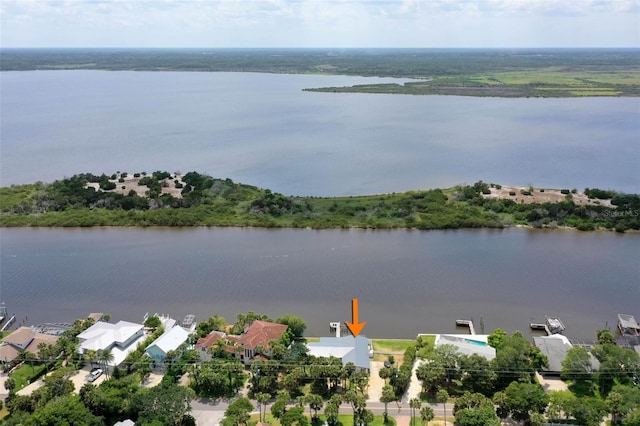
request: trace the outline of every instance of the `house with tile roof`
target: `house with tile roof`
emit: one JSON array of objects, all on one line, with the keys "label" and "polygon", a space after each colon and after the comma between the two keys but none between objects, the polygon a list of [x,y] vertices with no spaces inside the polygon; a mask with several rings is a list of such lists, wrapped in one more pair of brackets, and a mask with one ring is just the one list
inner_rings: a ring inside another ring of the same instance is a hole
[{"label": "house with tile roof", "polygon": [[226,350],[233,354],[247,366],[257,359],[269,359],[271,356],[270,340],[279,340],[288,329],[288,325],[274,323],[260,320],[256,320],[249,325],[242,335],[226,335],[224,339],[227,345]]},{"label": "house with tile roof", "polygon": [[[217,331],[213,331],[206,336],[205,336],[198,339],[194,347],[195,350],[198,351],[201,360],[211,360],[212,358],[209,350],[214,347],[217,346],[220,341],[225,342],[226,334],[223,332]],[[231,348],[226,351],[233,353],[233,348]]]}]

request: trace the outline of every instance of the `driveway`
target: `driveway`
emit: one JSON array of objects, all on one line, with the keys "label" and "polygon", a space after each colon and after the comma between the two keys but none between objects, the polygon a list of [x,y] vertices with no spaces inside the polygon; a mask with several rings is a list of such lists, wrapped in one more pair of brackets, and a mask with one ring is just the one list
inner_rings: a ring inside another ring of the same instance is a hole
[{"label": "driveway", "polygon": [[[81,388],[84,384],[89,383],[88,377],[92,369],[90,366],[86,366],[81,369],[75,372],[69,379],[73,382],[74,386],[74,392],[78,393]],[[107,375],[103,374],[92,383],[97,386],[105,380]]]}]

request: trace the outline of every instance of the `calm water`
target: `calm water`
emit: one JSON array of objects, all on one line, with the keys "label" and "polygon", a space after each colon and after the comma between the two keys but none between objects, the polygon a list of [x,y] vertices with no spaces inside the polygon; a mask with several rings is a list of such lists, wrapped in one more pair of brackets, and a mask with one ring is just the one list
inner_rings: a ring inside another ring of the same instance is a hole
[{"label": "calm water", "polygon": [[303,92],[302,88],[354,84],[393,79],[239,73],[194,73],[71,71],[0,72],[1,106],[1,185],[52,180],[82,172],[104,173],[163,170],[184,172],[193,170],[294,195],[338,195],[369,194],[448,186],[480,180],[510,184],[573,188],[598,187],[638,193],[640,184],[640,98],[542,99],[512,99],[317,93]]},{"label": "calm water", "polygon": [[526,330],[532,318],[543,321],[545,314],[560,316],[566,325],[569,338],[591,339],[596,329],[615,325],[617,312],[640,315],[640,235],[562,231],[549,232],[514,229],[499,231],[338,231],[222,229],[109,229],[2,229],[0,259],[2,298],[9,302],[9,310],[30,323],[73,320],[90,312],[108,312],[116,319],[140,321],[145,312],[167,313],[179,317],[192,312],[202,319],[217,313],[231,320],[237,313],[252,310],[276,316],[290,312],[304,317],[309,322],[308,335],[327,334],[329,321],[350,320],[350,298],[359,297],[362,320],[367,320],[366,334],[378,337],[413,337],[420,332],[453,332],[455,319],[473,317],[478,324],[482,317],[487,332],[497,327]]},{"label": "calm water", "polygon": [[[395,80],[345,77],[227,73],[176,73],[57,71],[0,73],[0,177],[2,185],[52,180],[82,172],[195,171],[296,195],[326,195],[367,194],[450,186],[481,179],[498,183],[572,188],[597,187],[640,192],[640,98],[546,99],[513,99],[317,93],[303,92],[303,88]],[[290,311],[309,320],[309,334],[327,334],[329,321],[350,319],[350,299],[358,296],[369,336],[413,337],[420,332],[454,331],[455,318],[482,318],[486,328],[527,329],[532,318],[542,320],[545,314],[561,316],[572,338],[591,339],[595,330],[614,323],[618,311],[640,316],[640,236],[593,233],[524,231],[395,232],[214,229],[94,229],[90,230],[0,229],[0,284],[11,311],[29,323],[73,320],[93,311],[106,311],[116,319],[140,320],[146,311],[182,316],[192,312],[202,319],[216,313],[232,319],[238,311],[256,310],[277,316]]]}]

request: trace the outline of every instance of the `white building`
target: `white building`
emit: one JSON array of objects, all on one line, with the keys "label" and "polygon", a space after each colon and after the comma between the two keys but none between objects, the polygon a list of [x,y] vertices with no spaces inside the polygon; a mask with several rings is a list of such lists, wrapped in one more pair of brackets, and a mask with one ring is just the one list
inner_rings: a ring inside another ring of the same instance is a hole
[{"label": "white building", "polygon": [[119,365],[126,357],[131,352],[136,349],[137,345],[144,340],[143,325],[124,321],[120,321],[114,324],[106,322],[99,321],[78,335],[79,343],[79,352],[84,355],[88,350],[99,351],[110,350],[113,356],[113,361],[108,365]]}]

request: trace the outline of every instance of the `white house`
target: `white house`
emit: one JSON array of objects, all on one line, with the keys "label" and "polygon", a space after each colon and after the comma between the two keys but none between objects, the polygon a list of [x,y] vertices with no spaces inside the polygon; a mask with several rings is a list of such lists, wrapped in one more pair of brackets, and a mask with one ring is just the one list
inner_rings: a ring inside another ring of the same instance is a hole
[{"label": "white house", "polygon": [[124,321],[120,321],[114,324],[106,322],[99,321],[78,335],[79,342],[79,353],[84,354],[89,350],[99,351],[110,350],[114,358],[110,365],[119,365],[126,357],[131,352],[136,349],[137,345],[144,339],[143,329],[143,325]]},{"label": "white house", "polygon": [[168,352],[177,350],[183,343],[188,342],[189,334],[183,327],[175,326],[166,331],[146,348],[147,355],[156,360],[163,361]]}]

